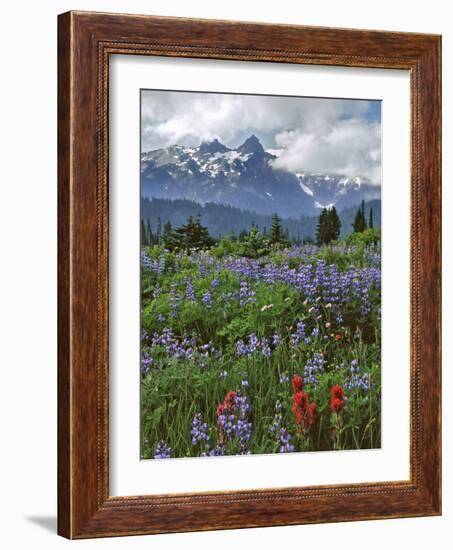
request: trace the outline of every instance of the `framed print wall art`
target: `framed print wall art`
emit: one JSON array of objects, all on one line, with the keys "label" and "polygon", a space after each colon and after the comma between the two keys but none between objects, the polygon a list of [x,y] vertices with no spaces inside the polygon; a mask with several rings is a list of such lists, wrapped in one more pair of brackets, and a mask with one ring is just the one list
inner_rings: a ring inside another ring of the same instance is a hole
[{"label": "framed print wall art", "polygon": [[440,248],[441,134],[440,37],[431,35],[77,12],[59,15],[59,469],[59,534],[77,538],[434,515],[441,513]]}]

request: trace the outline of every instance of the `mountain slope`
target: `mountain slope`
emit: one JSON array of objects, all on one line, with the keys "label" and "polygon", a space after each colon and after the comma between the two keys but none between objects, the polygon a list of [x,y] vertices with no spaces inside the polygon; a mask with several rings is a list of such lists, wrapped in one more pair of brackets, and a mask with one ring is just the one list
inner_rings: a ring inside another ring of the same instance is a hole
[{"label": "mountain slope", "polygon": [[146,198],[188,199],[203,204],[209,202],[228,205],[266,215],[277,212],[283,217],[298,217],[302,215],[310,216],[319,213],[319,208],[334,204],[344,207],[359,203],[363,199],[368,200],[379,197],[380,188],[373,187],[370,183],[356,178],[345,178],[340,175],[298,174],[275,168],[273,162],[277,157],[265,151],[257,137],[252,134],[242,145],[235,149],[230,149],[217,140],[203,143],[198,147],[185,147],[178,145],[143,153],[141,157],[141,193]]},{"label": "mountain slope", "polygon": [[373,185],[365,179],[360,177],[347,177],[336,174],[313,174],[297,173],[301,189],[314,198],[317,207],[323,207],[335,205],[338,210],[359,204],[363,200],[367,201],[380,199],[380,186]]}]

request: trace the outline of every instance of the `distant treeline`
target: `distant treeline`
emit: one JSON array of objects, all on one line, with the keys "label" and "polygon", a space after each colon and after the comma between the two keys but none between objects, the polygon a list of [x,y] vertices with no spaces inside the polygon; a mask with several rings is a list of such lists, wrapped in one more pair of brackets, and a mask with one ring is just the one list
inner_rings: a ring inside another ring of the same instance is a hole
[{"label": "distant treeline", "polygon": [[[238,235],[242,232],[249,232],[253,225],[257,226],[261,232],[267,233],[270,229],[272,224],[272,216],[259,214],[253,211],[240,209],[232,206],[214,203],[207,203],[203,205],[186,199],[141,198],[141,219],[150,224],[153,232],[157,232],[158,226],[162,228],[169,221],[174,228],[184,225],[190,216],[195,217],[199,215],[202,223],[208,230],[210,235],[215,238],[230,234]],[[319,216],[307,216],[301,215],[300,218],[286,218],[281,221],[286,235],[293,242],[315,240]],[[342,237],[353,232],[353,226],[357,211],[358,205],[342,209],[338,214],[341,222],[340,236]],[[371,207],[373,211],[373,222],[375,227],[381,227],[381,200],[374,200],[364,203],[364,212],[367,220]]]}]

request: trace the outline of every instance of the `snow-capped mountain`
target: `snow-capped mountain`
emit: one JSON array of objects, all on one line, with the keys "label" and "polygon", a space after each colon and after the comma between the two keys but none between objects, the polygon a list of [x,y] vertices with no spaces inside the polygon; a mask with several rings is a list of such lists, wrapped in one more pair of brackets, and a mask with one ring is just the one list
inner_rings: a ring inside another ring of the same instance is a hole
[{"label": "snow-capped mountain", "polygon": [[369,180],[357,176],[351,177],[335,174],[314,174],[296,173],[301,189],[310,196],[315,199],[315,204],[318,208],[327,207],[334,205],[338,210],[358,204],[363,200],[367,201],[376,199],[380,199],[380,186],[373,185]]},{"label": "snow-capped mountain", "polygon": [[203,204],[207,202],[222,203],[263,214],[270,214],[277,212],[283,217],[299,217],[303,215],[314,215],[323,207],[335,204],[341,207],[357,204],[363,199],[378,198],[380,189],[359,178],[346,178],[340,175],[298,174],[275,168],[272,162],[278,157],[265,151],[257,137],[252,134],[242,145],[235,149],[230,149],[216,139],[210,142],[205,142],[197,147],[185,147],[178,145],[143,153],[141,157],[141,181],[142,195],[149,198],[189,199]]}]

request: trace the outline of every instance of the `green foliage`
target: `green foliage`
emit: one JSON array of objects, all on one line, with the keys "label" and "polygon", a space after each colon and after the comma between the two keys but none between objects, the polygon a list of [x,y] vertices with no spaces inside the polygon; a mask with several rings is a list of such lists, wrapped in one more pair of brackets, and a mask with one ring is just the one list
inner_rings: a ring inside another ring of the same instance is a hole
[{"label": "green foliage", "polygon": [[347,245],[352,246],[361,246],[362,248],[361,253],[366,247],[370,247],[372,245],[376,246],[376,245],[380,244],[381,236],[381,228],[369,228],[360,232],[351,234],[346,237],[345,241]]},{"label": "green foliage", "polygon": [[269,251],[269,241],[263,237],[256,225],[253,226],[248,236],[243,239],[240,243],[239,251],[239,255],[246,257],[255,259],[267,255]]},{"label": "green foliage", "polygon": [[[161,271],[142,268],[141,279],[142,301],[142,328],[148,335],[161,334],[164,328],[172,331],[178,339],[195,336],[197,345],[210,343],[214,351],[204,354],[195,345],[193,355],[177,359],[158,346],[152,348],[153,364],[141,381],[141,453],[143,458],[151,458],[158,442],[164,439],[171,448],[174,456],[199,456],[203,449],[199,444],[192,445],[190,433],[194,416],[200,412],[208,426],[211,442],[218,439],[216,408],[230,390],[241,390],[249,399],[252,405],[250,420],[253,424],[253,435],[250,446],[251,453],[274,453],[280,450],[269,430],[275,415],[277,401],[281,404],[282,423],[293,435],[292,443],[297,451],[374,448],[380,445],[381,432],[380,423],[381,402],[379,290],[370,290],[371,312],[365,319],[360,314],[361,300],[354,298],[344,306],[342,320],[337,320],[327,300],[316,302],[316,312],[298,290],[282,281],[248,279],[245,299],[242,277],[235,272],[221,267],[212,272],[199,269],[214,258],[223,259],[229,257],[258,259],[258,264],[272,264],[298,270],[302,264],[322,261],[341,270],[371,266],[379,253],[380,229],[372,228],[314,250],[312,255],[296,254],[270,242],[272,229],[266,238],[256,226],[239,240],[230,234],[211,245],[209,252],[194,253],[185,244],[195,242],[197,248],[204,248],[206,233],[195,228],[197,221],[192,219],[182,231],[184,246],[170,249],[166,242],[144,247],[149,260],[160,264]],[[319,419],[315,427],[306,434],[298,432],[291,409],[293,404],[290,377],[302,373],[315,354],[322,354],[323,370],[316,385],[307,379],[305,390],[318,407]],[[369,381],[368,389],[354,387],[346,390],[347,400],[344,409],[338,414],[333,413],[329,405],[331,387],[351,379],[350,369],[355,362]],[[247,341],[252,332],[259,340],[281,334],[282,342],[269,358],[263,355],[237,356],[236,347],[238,340]],[[294,346],[291,341],[298,321],[304,321],[307,338]],[[178,296],[178,314],[173,317],[174,296]],[[142,347],[142,353],[151,352],[149,340]],[[187,296],[188,281],[192,287],[194,299]],[[208,292],[210,296],[209,308],[202,299]],[[160,240],[165,241],[165,226]],[[178,232],[171,230],[172,238]]]}]

